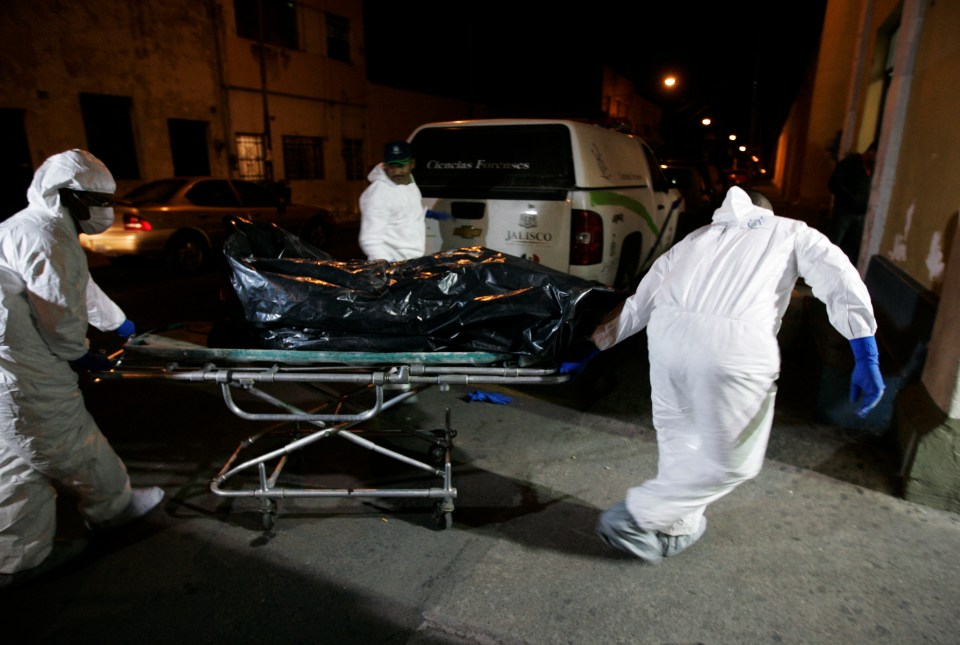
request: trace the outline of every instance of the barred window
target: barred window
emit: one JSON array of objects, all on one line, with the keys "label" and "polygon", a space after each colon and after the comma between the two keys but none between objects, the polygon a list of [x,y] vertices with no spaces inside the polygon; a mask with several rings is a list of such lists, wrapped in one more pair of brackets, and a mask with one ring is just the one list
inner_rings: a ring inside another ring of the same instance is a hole
[{"label": "barred window", "polygon": [[320,137],[296,136],[283,135],[283,147],[285,178],[290,179],[325,179],[324,152],[324,139]]},{"label": "barred window", "polygon": [[344,138],[342,142],[346,173],[346,180],[362,180],[366,177],[363,149],[363,140],[359,139],[352,139]]},{"label": "barred window", "polygon": [[237,34],[241,37],[253,40],[259,40],[262,25],[263,38],[265,43],[292,49],[298,49],[297,8],[295,3],[284,0],[262,0],[262,4],[257,0],[234,0]]},{"label": "barred window", "polygon": [[237,133],[236,142],[238,169],[239,177],[248,180],[260,180],[266,178],[265,167],[265,140],[262,134]]}]

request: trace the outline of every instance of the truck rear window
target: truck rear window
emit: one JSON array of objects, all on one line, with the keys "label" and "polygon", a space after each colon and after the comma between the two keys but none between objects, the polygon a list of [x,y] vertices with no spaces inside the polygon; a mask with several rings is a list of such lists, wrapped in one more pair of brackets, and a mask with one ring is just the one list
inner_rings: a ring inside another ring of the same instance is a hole
[{"label": "truck rear window", "polygon": [[543,192],[549,194],[568,190],[575,185],[569,129],[562,124],[510,125],[428,128],[417,133],[411,143],[416,161],[415,179],[424,197],[486,197],[496,194],[504,197],[521,192],[526,194]]}]

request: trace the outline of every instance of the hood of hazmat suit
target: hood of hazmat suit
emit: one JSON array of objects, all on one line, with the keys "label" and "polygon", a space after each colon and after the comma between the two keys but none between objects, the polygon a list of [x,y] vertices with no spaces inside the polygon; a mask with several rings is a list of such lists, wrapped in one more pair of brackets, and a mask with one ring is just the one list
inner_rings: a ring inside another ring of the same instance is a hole
[{"label": "hood of hazmat suit", "polygon": [[[114,194],[116,187],[115,181],[105,165],[89,152],[74,149],[51,157],[44,162],[36,172],[32,183],[28,190],[27,195],[30,206],[44,208],[69,217],[72,212],[62,203],[59,191],[62,187],[74,190]],[[89,207],[89,218],[78,221],[81,231],[87,234],[98,234],[106,230],[114,222],[114,210],[110,207]]]},{"label": "hood of hazmat suit", "polygon": [[[75,374],[68,362],[85,355],[88,322],[104,330],[116,329],[125,319],[123,312],[90,280],[85,253],[80,245],[75,219],[61,202],[59,189],[113,193],[116,185],[106,166],[87,151],[71,150],[51,157],[40,166],[28,191],[28,207],[0,223],[0,573],[9,573],[40,564],[52,545],[54,494],[48,480],[56,480],[78,495],[81,513],[90,521],[102,521],[118,513],[130,499],[130,492],[125,470],[85,408]],[[113,220],[112,208],[90,208],[87,230],[104,230]]]}]

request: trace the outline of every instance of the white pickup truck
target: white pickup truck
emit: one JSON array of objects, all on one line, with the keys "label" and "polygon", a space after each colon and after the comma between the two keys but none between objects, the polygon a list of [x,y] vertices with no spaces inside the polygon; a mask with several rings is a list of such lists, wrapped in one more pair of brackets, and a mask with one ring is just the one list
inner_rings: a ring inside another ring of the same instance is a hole
[{"label": "white pickup truck", "polygon": [[409,137],[416,163],[414,175],[428,208],[449,213],[454,217],[439,223],[439,242],[432,250],[482,246],[542,263],[546,266],[618,288],[630,289],[657,256],[672,246],[678,220],[685,208],[679,191],[666,180],[651,149],[637,137],[590,124],[564,120],[481,120],[431,123],[420,126]]}]

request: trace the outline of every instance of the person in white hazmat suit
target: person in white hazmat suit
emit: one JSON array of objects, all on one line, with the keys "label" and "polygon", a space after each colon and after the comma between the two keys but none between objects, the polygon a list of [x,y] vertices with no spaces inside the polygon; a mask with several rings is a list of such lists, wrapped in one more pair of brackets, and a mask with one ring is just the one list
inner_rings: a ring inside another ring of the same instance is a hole
[{"label": "person in white hazmat suit", "polygon": [[378,164],[368,175],[369,185],[360,196],[361,221],[359,245],[369,260],[383,260],[394,262],[422,257],[425,253],[426,241],[425,218],[440,220],[451,218],[448,213],[426,209],[422,206],[422,196],[412,174],[415,163],[410,145],[403,141],[394,141],[386,144],[382,163]]},{"label": "person in white hazmat suit", "polygon": [[0,223],[0,435],[0,587],[15,583],[27,574],[49,567],[57,558],[52,555],[56,525],[55,506],[58,488],[77,497],[79,511],[89,527],[97,529],[116,527],[142,515],[159,504],[164,494],[160,488],[132,489],[126,469],[85,408],[76,370],[107,370],[113,365],[103,356],[89,351],[86,342],[87,324],[128,337],[135,332],[134,325],[90,277],[78,233],[97,234],[109,227],[115,218],[111,206],[116,183],[104,164],[87,151],[71,150],[50,157],[38,169],[28,190],[28,207]]},{"label": "person in white hazmat suit", "polygon": [[758,206],[744,190],[733,186],[708,225],[693,232],[658,259],[617,315],[596,327],[591,340],[602,351],[647,327],[653,414],[660,456],[656,477],[628,490],[626,499],[602,513],[596,531],[610,545],[654,564],[693,545],[706,530],[705,507],[760,472],[771,427],[780,359],[776,336],[797,278],[801,276],[827,308],[831,324],[850,341],[856,359],[850,398],[859,401],[858,413],[864,415],[878,403],[883,391],[875,339],[876,323],[868,290],[844,253],[819,232],[799,221],[774,215],[766,198],[756,192]]}]

